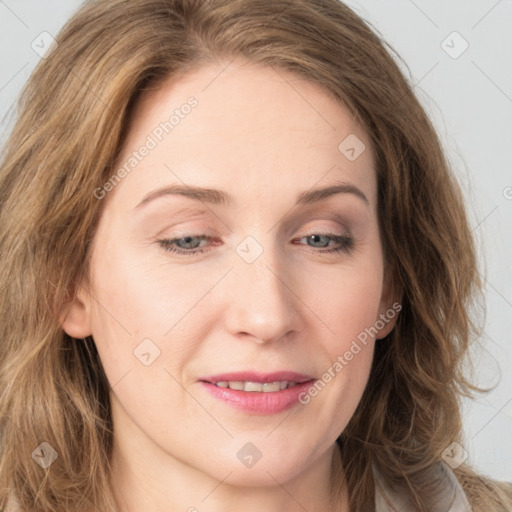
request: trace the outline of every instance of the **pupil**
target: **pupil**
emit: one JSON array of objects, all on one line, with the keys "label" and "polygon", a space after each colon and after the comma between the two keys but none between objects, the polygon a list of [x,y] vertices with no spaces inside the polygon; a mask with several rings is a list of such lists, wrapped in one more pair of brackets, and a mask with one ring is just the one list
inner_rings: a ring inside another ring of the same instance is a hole
[{"label": "pupil", "polygon": [[311,235],[311,239],[312,238],[314,243],[316,243],[320,241],[319,239],[320,239],[322,235]]},{"label": "pupil", "polygon": [[186,245],[188,246],[191,242],[191,240],[195,237],[186,237],[182,239],[184,240]]}]

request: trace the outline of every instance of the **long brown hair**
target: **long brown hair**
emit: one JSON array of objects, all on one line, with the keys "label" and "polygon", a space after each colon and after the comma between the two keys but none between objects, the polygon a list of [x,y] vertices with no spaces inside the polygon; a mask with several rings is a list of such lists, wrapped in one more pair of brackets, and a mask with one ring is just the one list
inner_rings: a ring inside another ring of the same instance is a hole
[{"label": "long brown hair", "polygon": [[[56,37],[58,46],[39,63],[20,96],[18,120],[3,152],[0,176],[0,249],[2,256],[0,310],[0,510],[17,501],[24,511],[76,511],[96,507],[103,512],[116,510],[109,480],[113,433],[110,413],[109,386],[92,339],[74,340],[64,333],[58,321],[80,281],[89,272],[88,257],[101,205],[93,192],[111,177],[140,91],[212,61],[228,61],[235,57],[298,73],[344,104],[369,133],[377,162],[379,226],[387,264],[403,292],[402,307],[395,329],[377,345],[369,383],[355,414],[339,439],[352,511],[373,511],[375,483],[371,467],[377,468],[389,488],[402,487],[420,512],[428,512],[439,482],[432,481],[432,468],[439,462],[442,453],[454,440],[462,443],[459,397],[475,391],[461,371],[469,343],[480,334],[472,316],[481,293],[474,246],[459,187],[451,173],[432,125],[386,45],[371,27],[338,0],[94,0],[86,2]],[[476,474],[464,463],[455,471],[475,511],[510,511],[511,499],[500,485]],[[42,470],[30,455],[44,441],[59,454],[51,469]]]}]

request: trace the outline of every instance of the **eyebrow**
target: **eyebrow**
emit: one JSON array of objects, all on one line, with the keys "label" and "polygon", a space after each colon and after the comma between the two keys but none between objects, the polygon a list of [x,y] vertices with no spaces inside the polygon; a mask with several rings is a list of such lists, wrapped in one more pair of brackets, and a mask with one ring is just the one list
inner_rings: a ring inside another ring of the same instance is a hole
[{"label": "eyebrow", "polygon": [[[171,185],[160,188],[148,193],[135,208],[135,210],[150,202],[162,197],[175,195],[189,198],[213,205],[229,205],[233,204],[233,197],[224,191],[216,189],[202,187],[190,185]],[[351,183],[341,182],[338,184],[318,189],[308,190],[301,193],[296,200],[296,206],[301,206],[311,204],[327,198],[337,194],[352,194],[360,198],[369,206],[369,200],[361,190]]]}]

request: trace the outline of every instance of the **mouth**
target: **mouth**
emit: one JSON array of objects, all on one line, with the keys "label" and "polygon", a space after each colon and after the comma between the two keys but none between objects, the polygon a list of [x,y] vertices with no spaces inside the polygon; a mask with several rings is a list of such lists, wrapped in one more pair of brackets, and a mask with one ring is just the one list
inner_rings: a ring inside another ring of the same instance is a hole
[{"label": "mouth", "polygon": [[249,392],[260,392],[269,393],[276,392],[293,387],[298,384],[294,381],[285,381],[265,382],[265,383],[250,381],[217,381],[214,385],[221,388],[228,388],[234,390]]},{"label": "mouth", "polygon": [[256,414],[270,414],[280,412],[297,404],[299,395],[307,389],[316,379],[308,375],[287,371],[269,373],[243,372],[224,374],[200,378],[199,381],[210,395],[232,407]]}]

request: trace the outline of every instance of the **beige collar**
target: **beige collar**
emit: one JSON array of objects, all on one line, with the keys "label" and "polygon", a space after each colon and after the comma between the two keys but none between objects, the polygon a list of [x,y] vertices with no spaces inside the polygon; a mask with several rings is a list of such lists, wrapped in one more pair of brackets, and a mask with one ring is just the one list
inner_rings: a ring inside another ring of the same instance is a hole
[{"label": "beige collar", "polygon": [[[444,492],[437,496],[432,512],[472,512],[472,509],[462,488],[451,468],[443,462],[440,462],[438,471],[443,474],[441,476],[446,483]],[[413,508],[409,501],[402,496],[393,493],[386,489],[374,466],[374,473],[376,480],[381,484],[376,486],[376,495],[375,500],[376,508],[376,512],[413,512]]]}]

